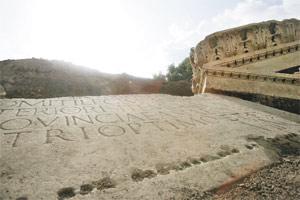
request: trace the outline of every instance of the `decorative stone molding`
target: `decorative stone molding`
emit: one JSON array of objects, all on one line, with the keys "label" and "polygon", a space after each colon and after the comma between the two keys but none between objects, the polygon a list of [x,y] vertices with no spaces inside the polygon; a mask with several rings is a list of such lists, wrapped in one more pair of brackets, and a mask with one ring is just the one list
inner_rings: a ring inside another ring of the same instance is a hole
[{"label": "decorative stone molding", "polygon": [[290,43],[281,45],[279,47],[275,47],[256,51],[250,54],[243,54],[239,56],[236,56],[228,58],[218,61],[214,61],[204,64],[203,63],[203,68],[208,69],[206,68],[211,68],[216,66],[221,67],[230,67],[232,68],[241,66],[246,64],[253,63],[271,58],[278,56],[285,55],[289,53],[292,53],[300,50],[300,45],[299,41],[298,41]]},{"label": "decorative stone molding", "polygon": [[243,65],[256,62],[274,57],[292,53],[299,50],[300,44],[300,21],[296,19],[287,19],[289,20],[277,21],[273,20],[260,23],[251,24],[223,31],[217,32],[207,36],[206,38],[196,45],[196,47],[191,49],[190,54],[190,61],[193,68],[193,86],[192,88],[194,93],[201,93],[198,91],[203,91],[203,82],[206,78],[206,74],[212,74],[207,70],[216,67],[223,67],[230,68],[239,67]]},{"label": "decorative stone molding", "polygon": [[252,73],[240,72],[223,71],[221,70],[207,69],[206,72],[207,76],[211,76],[223,78],[228,78],[246,80],[255,81],[266,82],[270,82],[284,84],[288,84],[293,85],[300,86],[300,79],[293,78],[287,77],[281,77],[269,75],[261,75]]}]

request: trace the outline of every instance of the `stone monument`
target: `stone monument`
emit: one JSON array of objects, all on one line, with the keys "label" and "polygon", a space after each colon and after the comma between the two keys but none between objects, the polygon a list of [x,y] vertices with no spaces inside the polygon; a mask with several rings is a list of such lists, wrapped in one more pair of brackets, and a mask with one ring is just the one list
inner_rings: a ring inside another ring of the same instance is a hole
[{"label": "stone monument", "polygon": [[[49,200],[62,199],[90,200],[107,199],[190,199],[188,195],[195,191],[199,194],[204,191],[223,187],[245,176],[250,173],[274,162],[281,153],[292,152],[300,148],[300,131],[299,118],[287,118],[284,112],[241,100],[212,94],[191,97],[178,97],[166,95],[139,95],[70,97],[43,99],[0,99],[0,199],[36,200],[45,199]],[[281,152],[281,147],[291,150]]]},{"label": "stone monument", "polygon": [[299,74],[300,58],[300,54],[299,50],[300,44],[300,21],[296,19],[288,19],[290,20],[277,21],[273,20],[239,27],[214,33],[208,36],[191,49],[190,56],[190,61],[193,67],[193,84],[192,89],[195,94],[203,93],[205,91],[224,93],[237,93],[251,95],[263,95],[271,97],[276,97],[295,100],[299,104],[300,94],[300,78]]}]

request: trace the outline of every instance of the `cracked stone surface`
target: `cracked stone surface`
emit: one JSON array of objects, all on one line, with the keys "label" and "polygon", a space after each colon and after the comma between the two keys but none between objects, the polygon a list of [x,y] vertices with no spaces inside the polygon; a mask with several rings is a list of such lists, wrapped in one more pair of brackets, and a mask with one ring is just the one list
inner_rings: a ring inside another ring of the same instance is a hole
[{"label": "cracked stone surface", "polygon": [[138,95],[70,97],[47,99],[0,99],[0,139],[1,143],[0,174],[0,199],[182,199],[182,188],[200,191],[205,191],[225,186],[261,168],[271,164],[283,153],[282,148],[289,147],[288,153],[298,151],[300,129],[299,116],[286,113],[278,110],[232,98],[206,94],[201,96],[187,97],[178,97],[166,95]]}]

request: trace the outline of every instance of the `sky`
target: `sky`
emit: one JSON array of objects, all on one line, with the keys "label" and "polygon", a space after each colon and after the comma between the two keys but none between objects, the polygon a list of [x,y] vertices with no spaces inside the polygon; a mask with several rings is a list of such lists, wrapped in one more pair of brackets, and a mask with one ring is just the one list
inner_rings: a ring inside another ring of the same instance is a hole
[{"label": "sky", "polygon": [[178,64],[189,55],[189,50],[208,35],[214,32],[250,23],[264,21],[272,19],[300,18],[300,0],[162,0],[0,0],[0,60],[30,58],[39,58],[61,60],[84,66],[108,73],[125,73],[142,77],[150,77],[159,72],[166,73],[167,68],[171,63]]}]

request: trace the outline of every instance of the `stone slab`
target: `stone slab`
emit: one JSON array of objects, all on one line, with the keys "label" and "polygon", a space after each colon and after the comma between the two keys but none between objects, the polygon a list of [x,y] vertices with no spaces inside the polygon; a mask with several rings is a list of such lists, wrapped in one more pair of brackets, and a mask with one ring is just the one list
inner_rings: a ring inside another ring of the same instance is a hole
[{"label": "stone slab", "polygon": [[0,175],[0,199],[15,199],[23,197],[29,199],[176,199],[181,199],[182,191],[187,188],[203,191],[224,186],[264,166],[271,164],[274,160],[274,155],[262,146],[248,139],[261,136],[265,138],[273,138],[279,136],[297,137],[300,132],[300,124],[280,117],[275,109],[268,113],[258,105],[254,107],[237,99],[233,100],[216,95],[205,94],[200,96],[188,97],[178,97],[166,95],[131,95],[88,97],[70,97],[47,99],[0,99],[0,138],[1,142]]}]

